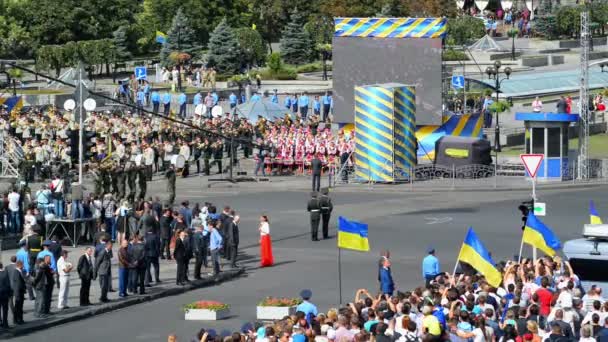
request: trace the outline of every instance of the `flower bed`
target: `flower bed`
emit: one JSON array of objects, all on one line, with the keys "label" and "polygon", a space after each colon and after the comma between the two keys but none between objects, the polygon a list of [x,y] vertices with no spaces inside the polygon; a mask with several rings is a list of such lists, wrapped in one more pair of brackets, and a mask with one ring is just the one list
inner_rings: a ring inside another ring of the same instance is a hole
[{"label": "flower bed", "polygon": [[219,320],[225,318],[229,315],[229,311],[230,305],[216,301],[197,301],[184,306],[185,316],[185,320]]},{"label": "flower bed", "polygon": [[294,315],[296,311],[296,306],[301,303],[301,299],[297,298],[281,298],[267,297],[259,303],[256,309],[257,313],[257,320],[278,320],[282,319],[286,316]]}]

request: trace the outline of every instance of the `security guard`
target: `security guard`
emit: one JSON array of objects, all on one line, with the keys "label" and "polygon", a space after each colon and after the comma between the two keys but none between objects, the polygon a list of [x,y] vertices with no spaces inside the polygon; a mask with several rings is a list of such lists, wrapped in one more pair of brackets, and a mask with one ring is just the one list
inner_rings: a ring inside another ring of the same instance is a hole
[{"label": "security guard", "polygon": [[311,192],[311,198],[308,203],[307,210],[310,214],[311,232],[311,237],[312,241],[319,241],[318,236],[318,231],[321,215],[321,206],[320,201],[316,192]]},{"label": "security guard", "polygon": [[120,199],[119,195],[119,191],[118,176],[120,171],[119,166],[120,168],[119,162],[117,162],[112,165],[110,172],[112,191],[112,192],[115,197]]},{"label": "security guard", "polygon": [[218,168],[218,172],[216,173],[221,174],[223,171],[222,167],[223,149],[223,145],[220,139],[214,143],[215,147],[213,151],[214,153],[213,158],[214,156],[214,163],[217,164]]},{"label": "security guard", "polygon": [[91,174],[93,175],[94,181],[94,194],[97,196],[102,196],[103,186],[101,174],[99,168],[99,164],[96,165],[94,169],[91,170]]},{"label": "security guard", "polygon": [[204,169],[205,175],[209,176],[210,174],[210,160],[212,156],[213,152],[213,149],[211,145],[208,141],[209,140],[205,139],[204,146]]},{"label": "security guard", "polygon": [[118,193],[117,197],[120,201],[121,200],[125,199],[126,191],[126,176],[127,178],[126,172],[123,166],[122,165],[118,167],[117,174]]},{"label": "security guard", "polygon": [[167,190],[169,193],[169,197],[168,201],[170,205],[174,205],[173,204],[175,200],[176,184],[176,178],[175,165],[171,164],[166,172],[167,182]]},{"label": "security guard", "polygon": [[102,180],[102,184],[103,194],[107,194],[111,192],[111,187],[112,185],[110,177],[110,173],[107,168],[108,167],[101,167],[100,170]]},{"label": "security guard", "polygon": [[138,199],[140,200],[144,200],[147,189],[147,169],[145,165],[142,165],[142,166],[138,168],[137,173],[138,183],[140,192],[139,193]]},{"label": "security guard", "polygon": [[323,239],[328,239],[328,233],[330,217],[333,210],[333,205],[330,197],[328,196],[329,190],[328,188],[323,188],[321,194],[320,201],[322,220]]},{"label": "security guard", "polygon": [[129,165],[127,169],[127,180],[129,189],[128,200],[130,202],[134,202],[135,197],[136,193],[136,185],[137,171],[135,166],[133,162],[129,162],[128,161]]},{"label": "security guard", "polygon": [[35,264],[38,253],[42,250],[42,244],[43,240],[39,233],[39,228],[35,228],[33,231],[33,234],[29,235],[27,239],[28,255],[30,274],[33,277],[35,270]]}]

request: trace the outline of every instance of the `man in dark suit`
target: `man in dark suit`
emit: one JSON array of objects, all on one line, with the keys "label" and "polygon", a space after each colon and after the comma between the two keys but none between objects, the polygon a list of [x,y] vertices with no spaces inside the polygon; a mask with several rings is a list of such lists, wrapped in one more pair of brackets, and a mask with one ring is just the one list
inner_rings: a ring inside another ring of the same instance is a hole
[{"label": "man in dark suit", "polygon": [[145,244],[141,240],[140,235],[135,235],[132,242],[130,251],[134,268],[128,272],[131,280],[132,290],[133,293],[136,293],[139,288],[139,294],[141,295],[145,294],[145,286],[144,288],[145,281],[146,267],[145,248]]},{"label": "man in dark suit", "polygon": [[174,257],[176,261],[177,266],[176,283],[178,285],[185,285],[186,277],[186,264],[187,260],[186,255],[186,248],[184,240],[186,239],[187,234],[185,231],[181,231],[178,238],[176,239],[174,251]]},{"label": "man in dark suit", "polygon": [[171,237],[173,233],[172,227],[172,223],[173,219],[171,209],[169,208],[165,208],[162,216],[159,221],[160,227],[160,232],[161,244],[160,249],[161,259],[166,259],[170,260],[171,258],[170,249],[170,245]]},{"label": "man in dark suit", "polygon": [[11,285],[9,275],[6,269],[5,269],[0,262],[0,323],[3,328],[8,328],[8,319],[9,299],[12,293]]},{"label": "man in dark suit", "polygon": [[[12,290],[13,282],[13,281],[15,277],[16,263],[17,259],[16,256],[11,256],[9,265],[4,266],[4,268],[9,276],[9,280],[11,288]],[[14,300],[12,292],[11,291],[11,295],[9,298],[9,305],[10,311],[14,313]]]},{"label": "man in dark suit", "polygon": [[145,238],[145,257],[146,267],[145,286],[150,286],[150,282],[152,281],[151,268],[154,267],[155,272],[154,272],[156,284],[160,283],[159,274],[159,266],[160,246],[160,242],[158,236],[152,231],[147,231]]},{"label": "man in dark suit", "polygon": [[193,249],[195,258],[194,273],[194,279],[199,280],[201,279],[201,267],[204,265],[206,269],[208,265],[207,261],[208,238],[206,239],[202,224],[195,227],[195,232],[193,235]]},{"label": "man in dark suit", "polygon": [[95,272],[96,276],[93,278],[99,277],[100,286],[101,290],[101,294],[100,301],[105,303],[109,301],[107,297],[107,294],[110,288],[110,284],[111,280],[110,276],[111,268],[111,258],[112,242],[107,240],[105,247],[99,252],[97,257],[95,261]]},{"label": "man in dark suit", "polygon": [[[15,263],[15,268],[12,274],[11,286],[13,297],[13,308],[12,306],[13,318],[14,324],[19,325],[24,324],[23,315],[23,307],[26,289],[26,283],[24,275],[24,268],[23,261],[20,260]],[[9,278],[11,275],[9,273]]]},{"label": "man in dark suit", "polygon": [[228,259],[231,260],[231,267],[234,268],[238,267],[236,261],[238,253],[239,237],[239,231],[238,224],[240,219],[239,216],[236,216],[236,212],[232,209],[230,212],[230,220],[226,221],[230,223],[227,229],[227,243],[229,247]]},{"label": "man in dark suit", "polygon": [[77,266],[77,271],[79,276],[81,280],[81,284],[79,300],[80,306],[86,306],[91,305],[89,297],[91,282],[94,277],[93,260],[92,261],[93,250],[91,247],[87,247],[84,254],[79,258]]},{"label": "man in dark suit", "polygon": [[320,189],[321,177],[322,167],[322,163],[320,159],[315,155],[311,162],[312,176],[312,191],[318,192]]}]

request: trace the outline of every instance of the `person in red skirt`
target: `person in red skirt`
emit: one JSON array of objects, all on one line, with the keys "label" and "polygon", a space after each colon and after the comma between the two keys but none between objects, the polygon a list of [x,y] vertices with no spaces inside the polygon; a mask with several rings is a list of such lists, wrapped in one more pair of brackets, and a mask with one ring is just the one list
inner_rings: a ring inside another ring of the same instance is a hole
[{"label": "person in red skirt", "polygon": [[274,262],[272,251],[271,238],[269,230],[269,218],[265,215],[260,216],[260,224],[259,228],[260,236],[260,254],[261,258],[260,265],[261,267],[265,267],[272,266]]}]

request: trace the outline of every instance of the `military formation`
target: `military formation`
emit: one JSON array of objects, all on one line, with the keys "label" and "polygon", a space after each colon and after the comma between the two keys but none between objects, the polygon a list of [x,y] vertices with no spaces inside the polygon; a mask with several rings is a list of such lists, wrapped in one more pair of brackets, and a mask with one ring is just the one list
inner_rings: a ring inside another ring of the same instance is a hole
[{"label": "military formation", "polygon": [[320,197],[318,192],[312,192],[311,197],[307,205],[307,210],[310,214],[311,236],[312,241],[319,241],[318,235],[320,222],[322,222],[322,229],[323,239],[329,239],[329,225],[331,214],[333,210],[333,204],[331,199],[329,196],[329,189],[324,187],[321,191]]}]

